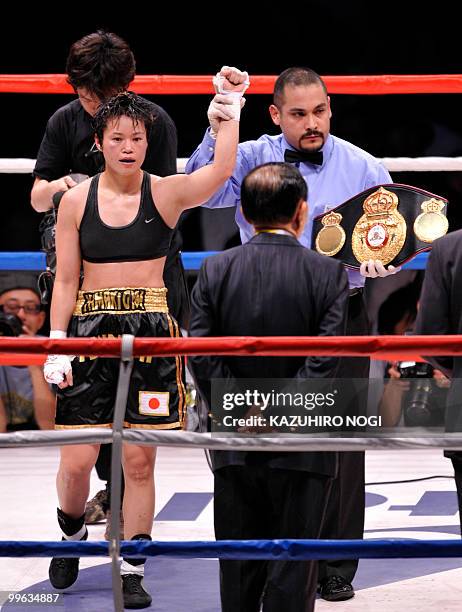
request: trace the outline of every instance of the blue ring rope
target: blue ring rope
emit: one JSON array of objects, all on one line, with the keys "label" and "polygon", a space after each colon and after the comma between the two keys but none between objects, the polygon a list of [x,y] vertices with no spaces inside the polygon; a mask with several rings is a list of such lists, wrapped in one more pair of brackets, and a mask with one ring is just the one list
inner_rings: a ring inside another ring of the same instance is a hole
[{"label": "blue ring rope", "polygon": [[[17,270],[40,271],[45,269],[45,253],[41,252],[0,252],[0,270]],[[216,251],[205,251],[203,252],[191,252],[181,253],[182,259],[185,269],[190,271],[199,270],[201,264],[204,258],[216,254]],[[421,270],[425,269],[428,256],[428,252],[424,252],[419,254],[411,261],[403,265],[403,269],[417,270]]]},{"label": "blue ring rope", "polygon": [[[387,558],[443,558],[462,557],[462,540],[432,540],[392,539],[354,540],[242,540],[161,542],[139,541],[121,542],[120,554],[127,557],[146,556],[155,556],[185,558],[199,558],[291,560],[326,559]],[[60,542],[40,541],[0,541],[0,557],[73,557],[77,556],[90,557],[109,555],[109,543],[104,541],[64,541]]]}]

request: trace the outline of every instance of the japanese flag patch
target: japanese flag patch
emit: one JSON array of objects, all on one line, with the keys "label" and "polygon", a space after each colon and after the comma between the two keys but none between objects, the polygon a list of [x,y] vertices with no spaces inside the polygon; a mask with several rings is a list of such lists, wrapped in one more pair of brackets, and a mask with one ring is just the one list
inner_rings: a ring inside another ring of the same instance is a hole
[{"label": "japanese flag patch", "polygon": [[139,413],[143,415],[158,417],[166,417],[170,415],[169,408],[169,392],[161,392],[139,391]]}]

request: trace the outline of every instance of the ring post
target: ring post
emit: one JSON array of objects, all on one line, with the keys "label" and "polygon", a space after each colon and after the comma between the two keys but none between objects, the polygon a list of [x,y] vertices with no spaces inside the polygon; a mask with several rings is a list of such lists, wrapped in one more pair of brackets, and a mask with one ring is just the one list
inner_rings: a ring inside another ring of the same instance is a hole
[{"label": "ring post", "polygon": [[115,612],[123,612],[124,608],[121,586],[119,562],[120,544],[120,523],[122,460],[123,425],[125,414],[131,374],[133,367],[133,347],[135,339],[133,335],[123,334],[121,342],[121,357],[114,412],[111,471],[111,497],[110,504],[111,518],[109,552],[112,563],[112,581]]}]

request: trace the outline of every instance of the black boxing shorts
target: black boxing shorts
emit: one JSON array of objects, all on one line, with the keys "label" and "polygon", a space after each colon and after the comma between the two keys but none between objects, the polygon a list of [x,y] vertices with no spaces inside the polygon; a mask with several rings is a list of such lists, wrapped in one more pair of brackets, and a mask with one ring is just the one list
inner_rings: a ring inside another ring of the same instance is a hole
[{"label": "black boxing shorts", "polygon": [[[169,315],[166,298],[167,288],[113,288],[96,291],[80,291],[68,332],[69,337],[118,337],[125,333],[139,337],[180,337],[178,323]],[[166,357],[144,356],[135,358],[131,378],[124,423],[125,428],[164,429],[177,429],[182,428],[185,414],[184,364],[182,357]],[[55,425],[56,429],[112,426],[120,360],[116,358],[103,358],[91,356],[78,356],[72,361],[73,385],[64,389],[57,388],[57,407]]]}]

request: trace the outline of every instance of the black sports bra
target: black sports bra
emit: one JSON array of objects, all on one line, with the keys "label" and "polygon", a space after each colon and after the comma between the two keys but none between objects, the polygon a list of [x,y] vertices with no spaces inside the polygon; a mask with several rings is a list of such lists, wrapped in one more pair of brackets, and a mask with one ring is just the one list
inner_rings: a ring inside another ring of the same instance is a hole
[{"label": "black sports bra", "polygon": [[155,205],[151,194],[150,175],[144,171],[142,184],[139,210],[134,220],[126,226],[114,227],[106,225],[100,217],[98,209],[98,186],[100,174],[93,177],[90,185],[85,208],[80,227],[80,247],[83,260],[94,263],[102,263],[149,260],[160,258],[166,255],[169,250],[171,238],[174,230],[166,225]]}]

